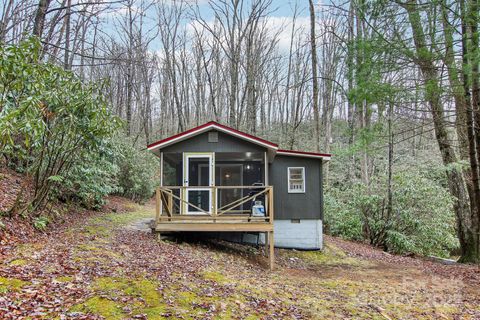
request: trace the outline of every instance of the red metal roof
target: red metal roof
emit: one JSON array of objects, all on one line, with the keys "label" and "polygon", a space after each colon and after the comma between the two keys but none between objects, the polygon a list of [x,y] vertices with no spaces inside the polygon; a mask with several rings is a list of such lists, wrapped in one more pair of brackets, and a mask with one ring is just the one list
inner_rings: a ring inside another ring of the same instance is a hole
[{"label": "red metal roof", "polygon": [[234,135],[249,141],[268,147],[277,153],[286,155],[310,157],[326,158],[330,158],[331,154],[307,152],[303,151],[288,150],[278,149],[278,145],[272,142],[255,136],[232,128],[213,121],[211,121],[204,124],[169,137],[158,141],[148,145],[146,148],[152,151],[165,145],[169,145],[175,143],[175,140],[182,141],[193,135],[199,134],[211,128]]}]

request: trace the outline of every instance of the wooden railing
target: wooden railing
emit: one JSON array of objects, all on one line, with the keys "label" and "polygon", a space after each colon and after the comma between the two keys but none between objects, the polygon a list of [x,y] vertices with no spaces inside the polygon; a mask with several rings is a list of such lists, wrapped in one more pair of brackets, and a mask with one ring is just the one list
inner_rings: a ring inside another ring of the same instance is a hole
[{"label": "wooden railing", "polygon": [[[193,187],[185,186],[163,186],[156,189],[156,220],[157,224],[163,221],[169,221],[190,220],[195,221],[208,220],[211,222],[218,222],[230,220],[241,222],[267,222],[273,224],[274,215],[273,194],[273,186],[197,186]],[[212,207],[208,211],[186,200],[187,190],[211,190],[211,199]],[[217,205],[217,201],[220,190],[233,190],[238,189],[242,190],[242,197],[219,207]],[[252,216],[250,212],[250,205],[253,200],[263,196],[264,198],[265,217]],[[200,214],[187,214],[185,208],[189,207],[194,208]],[[245,204],[248,206],[248,210],[236,209]],[[243,196],[243,190],[251,190],[250,194]]]}]

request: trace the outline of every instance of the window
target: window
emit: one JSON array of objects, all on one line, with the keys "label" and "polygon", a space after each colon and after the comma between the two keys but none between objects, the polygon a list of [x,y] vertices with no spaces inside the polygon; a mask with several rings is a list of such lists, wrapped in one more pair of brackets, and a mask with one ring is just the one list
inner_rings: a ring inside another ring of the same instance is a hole
[{"label": "window", "polygon": [[303,167],[289,167],[288,170],[288,192],[291,193],[305,193],[305,168]]}]

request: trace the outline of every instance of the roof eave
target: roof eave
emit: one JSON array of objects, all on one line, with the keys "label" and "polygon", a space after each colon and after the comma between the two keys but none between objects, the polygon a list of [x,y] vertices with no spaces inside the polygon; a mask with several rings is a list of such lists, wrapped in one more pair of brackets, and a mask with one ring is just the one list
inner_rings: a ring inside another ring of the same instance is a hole
[{"label": "roof eave", "polygon": [[296,157],[303,157],[307,158],[320,159],[325,162],[327,162],[331,160],[331,154],[325,154],[319,153],[307,152],[291,150],[286,150],[278,149],[277,151],[277,155],[291,156]]}]

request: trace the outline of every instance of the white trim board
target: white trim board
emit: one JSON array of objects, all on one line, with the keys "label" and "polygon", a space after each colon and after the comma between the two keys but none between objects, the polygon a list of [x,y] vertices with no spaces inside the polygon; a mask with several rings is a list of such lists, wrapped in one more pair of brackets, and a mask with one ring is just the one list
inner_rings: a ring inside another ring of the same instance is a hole
[{"label": "white trim board", "polygon": [[[190,186],[189,179],[189,160],[197,158],[198,159],[207,158],[209,162],[208,166],[209,170],[209,186],[213,186],[215,181],[214,158],[214,153],[210,152],[200,153],[194,152],[190,153],[185,151],[183,154],[183,163],[182,186]],[[213,208],[212,205],[212,188],[191,187],[184,191],[183,198],[188,201],[189,192],[194,191],[207,191],[209,195],[209,209],[204,211],[211,213]],[[184,202],[182,212],[189,214],[204,214],[203,212],[197,211],[188,211],[189,207],[187,203]]]}]

